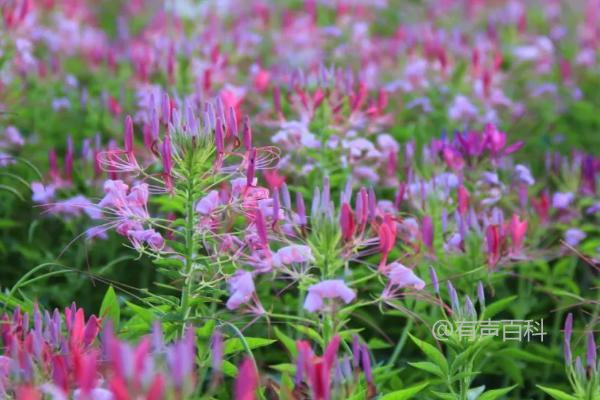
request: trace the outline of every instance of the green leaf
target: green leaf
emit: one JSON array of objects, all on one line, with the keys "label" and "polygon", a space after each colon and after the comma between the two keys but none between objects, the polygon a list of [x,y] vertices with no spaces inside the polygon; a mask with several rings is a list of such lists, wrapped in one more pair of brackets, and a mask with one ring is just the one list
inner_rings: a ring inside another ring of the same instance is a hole
[{"label": "green leaf", "polygon": [[537,387],[552,397],[553,399],[558,400],[577,400],[577,398],[560,390],[546,387],[540,385],[536,385]]},{"label": "green leaf", "polygon": [[230,362],[226,360],[223,360],[222,366],[222,370],[224,374],[230,377],[236,377],[238,371],[236,366]]},{"label": "green leaf", "polygon": [[117,330],[119,325],[120,319],[120,308],[116,294],[113,287],[109,286],[105,294],[101,304],[99,315],[103,318],[107,317],[113,322],[113,327]]},{"label": "green leaf", "polygon": [[414,337],[413,335],[409,334],[410,337],[413,341],[427,356],[432,362],[439,366],[443,373],[447,376],[449,369],[448,363],[444,355],[436,348],[432,345]]},{"label": "green leaf", "polygon": [[368,341],[368,348],[372,350],[386,349],[392,347],[392,345],[378,338],[373,338]]},{"label": "green leaf", "polygon": [[[225,341],[224,346],[224,355],[240,352],[245,350],[244,344],[240,338],[233,338]],[[251,350],[257,348],[267,346],[275,342],[275,340],[260,338],[245,337],[245,340],[249,349]]]},{"label": "green leaf", "polygon": [[490,319],[500,312],[504,310],[513,303],[517,296],[513,295],[495,302],[486,307],[483,316],[483,320],[487,320]]},{"label": "green leaf", "polygon": [[294,358],[297,356],[297,349],[295,341],[280,330],[276,327],[274,328],[275,334],[279,340],[281,342]]},{"label": "green leaf", "polygon": [[392,392],[381,397],[381,400],[404,400],[412,398],[415,395],[420,392],[427,387],[429,383],[425,382],[408,388]]},{"label": "green leaf", "polygon": [[410,365],[418,369],[424,370],[437,376],[443,378],[444,374],[439,366],[431,362],[409,362],[409,366]]},{"label": "green leaf", "polygon": [[130,302],[126,302],[126,303],[130,310],[132,310],[135,314],[137,316],[140,318],[150,326],[152,323],[154,319],[154,315],[151,311],[147,309],[134,304]]},{"label": "green leaf", "polygon": [[512,386],[507,388],[497,389],[487,391],[480,396],[477,400],[494,400],[506,394],[512,390],[517,386],[515,385]]}]

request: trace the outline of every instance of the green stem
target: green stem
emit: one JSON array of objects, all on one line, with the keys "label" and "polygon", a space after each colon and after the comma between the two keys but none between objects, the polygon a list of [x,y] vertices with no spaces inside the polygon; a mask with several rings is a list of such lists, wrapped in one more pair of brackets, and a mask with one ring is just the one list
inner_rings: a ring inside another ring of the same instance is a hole
[{"label": "green stem", "polygon": [[193,261],[195,249],[194,233],[195,225],[194,198],[194,187],[195,183],[193,171],[193,156],[190,155],[188,164],[186,191],[185,231],[185,259],[184,272],[185,280],[181,300],[181,309],[184,322],[181,333],[183,337],[185,329],[185,322],[189,319],[191,311],[190,302],[193,283]]}]

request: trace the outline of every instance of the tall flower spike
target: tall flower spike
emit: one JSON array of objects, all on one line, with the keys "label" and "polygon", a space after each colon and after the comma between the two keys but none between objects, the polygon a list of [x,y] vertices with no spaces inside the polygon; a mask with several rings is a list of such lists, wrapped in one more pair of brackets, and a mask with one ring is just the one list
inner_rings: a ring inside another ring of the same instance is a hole
[{"label": "tall flower spike", "polygon": [[215,137],[215,144],[218,155],[218,158],[222,156],[224,152],[224,143],[223,126],[223,122],[219,116],[216,120]]}]

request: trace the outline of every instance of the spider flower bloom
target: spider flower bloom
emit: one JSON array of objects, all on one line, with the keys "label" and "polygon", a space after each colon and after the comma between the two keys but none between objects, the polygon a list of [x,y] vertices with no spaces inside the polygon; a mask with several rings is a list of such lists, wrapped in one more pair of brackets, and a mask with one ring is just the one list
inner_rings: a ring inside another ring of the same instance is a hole
[{"label": "spider flower bloom", "polygon": [[578,245],[581,241],[585,239],[587,235],[582,230],[575,228],[570,228],[565,232],[564,237],[565,242],[570,246],[574,247]]},{"label": "spider flower bloom", "polygon": [[274,267],[280,267],[284,265],[288,265],[296,263],[306,263],[314,261],[314,258],[310,247],[305,245],[290,245],[277,250],[272,256],[272,262]]},{"label": "spider flower bloom", "polygon": [[389,270],[388,274],[387,274],[390,280],[390,283],[398,288],[403,288],[408,287],[412,288],[416,290],[422,290],[425,286],[425,282],[414,274],[413,270],[409,268],[398,262],[394,262],[388,266]]},{"label": "spider flower bloom", "polygon": [[229,288],[231,295],[226,304],[227,308],[231,310],[237,309],[241,305],[250,301],[255,292],[255,287],[251,272],[239,270],[229,280]]},{"label": "spider flower bloom", "polygon": [[236,400],[254,400],[257,398],[256,394],[259,384],[259,376],[255,366],[251,358],[246,357],[239,368],[239,371],[235,381],[235,386],[234,388]]},{"label": "spider flower bloom", "polygon": [[336,280],[326,280],[310,286],[308,289],[308,293],[303,307],[310,312],[316,312],[322,310],[324,306],[324,299],[340,299],[347,304],[354,300],[356,296],[355,292],[346,285],[343,280],[334,279]]}]

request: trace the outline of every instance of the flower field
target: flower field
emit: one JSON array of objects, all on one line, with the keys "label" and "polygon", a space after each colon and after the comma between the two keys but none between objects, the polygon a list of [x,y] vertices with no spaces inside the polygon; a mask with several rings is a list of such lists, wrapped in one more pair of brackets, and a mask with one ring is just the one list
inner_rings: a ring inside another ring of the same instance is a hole
[{"label": "flower field", "polygon": [[600,0],[0,0],[0,400],[182,400],[186,399],[287,400],[437,399],[460,400],[600,400],[600,95]]}]

